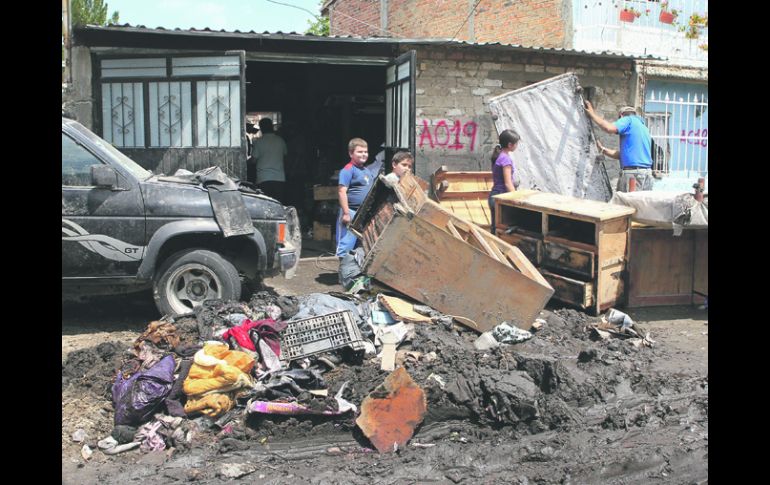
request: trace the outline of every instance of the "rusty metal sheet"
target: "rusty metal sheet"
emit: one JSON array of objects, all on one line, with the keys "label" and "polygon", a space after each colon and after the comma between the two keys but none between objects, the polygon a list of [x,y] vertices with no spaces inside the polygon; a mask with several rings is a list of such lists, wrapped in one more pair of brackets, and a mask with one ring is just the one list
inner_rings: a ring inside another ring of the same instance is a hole
[{"label": "rusty metal sheet", "polygon": [[415,429],[422,421],[427,409],[427,403],[424,391],[415,383],[405,369],[402,367],[397,369],[388,376],[383,383],[365,398],[361,405],[361,414],[356,420],[357,425],[377,449],[380,453],[391,452],[404,447],[413,434]]}]

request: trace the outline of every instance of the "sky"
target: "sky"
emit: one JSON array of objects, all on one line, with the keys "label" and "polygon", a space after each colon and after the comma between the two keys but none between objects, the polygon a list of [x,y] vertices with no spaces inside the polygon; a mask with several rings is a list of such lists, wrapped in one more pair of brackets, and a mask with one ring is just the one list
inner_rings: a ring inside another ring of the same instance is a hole
[{"label": "sky", "polygon": [[[149,28],[163,27],[169,29],[177,28],[186,29],[192,28],[201,29],[208,27],[213,30],[241,31],[246,32],[253,30],[259,33],[266,31],[273,33],[278,31],[304,33],[309,26],[308,21],[316,21],[310,12],[320,17],[320,0],[231,0],[104,0],[108,7],[108,17],[117,9],[121,24],[143,25]],[[301,8],[294,8],[287,5],[293,5]]]}]

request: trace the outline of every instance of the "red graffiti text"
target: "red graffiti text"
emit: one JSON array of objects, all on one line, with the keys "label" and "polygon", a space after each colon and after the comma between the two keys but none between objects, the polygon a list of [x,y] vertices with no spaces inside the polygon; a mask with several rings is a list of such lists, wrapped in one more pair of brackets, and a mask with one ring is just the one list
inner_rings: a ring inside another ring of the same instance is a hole
[{"label": "red graffiti text", "polygon": [[420,134],[419,147],[424,148],[426,144],[431,148],[441,147],[453,150],[466,150],[473,151],[476,144],[477,131],[478,126],[476,122],[472,121],[468,121],[463,124],[460,120],[439,120],[435,125],[430,126],[427,119],[422,119],[422,129]]},{"label": "red graffiti text", "polygon": [[[707,147],[707,143],[708,129],[689,130],[689,132],[683,129],[680,138],[680,142],[685,142],[692,145],[699,145],[702,147]],[[697,138],[704,137],[701,139]],[[694,137],[696,139],[691,139]]]}]

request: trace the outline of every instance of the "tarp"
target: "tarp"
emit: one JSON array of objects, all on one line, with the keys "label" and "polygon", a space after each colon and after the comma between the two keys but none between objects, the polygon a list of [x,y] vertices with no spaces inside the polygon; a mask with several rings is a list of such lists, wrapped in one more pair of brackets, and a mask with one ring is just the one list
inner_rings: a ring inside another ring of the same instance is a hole
[{"label": "tarp", "polygon": [[495,118],[495,125],[499,133],[506,129],[513,129],[522,137],[517,149],[512,155],[515,168],[521,178],[520,189],[533,189],[581,198],[607,202],[612,195],[612,190],[603,160],[597,149],[590,121],[585,112],[577,76],[571,72],[490,99],[489,106]]},{"label": "tarp", "polygon": [[639,191],[627,193],[618,192],[611,198],[610,203],[636,208],[636,213],[632,216],[633,221],[652,226],[666,228],[673,228],[676,234],[684,228],[700,229],[708,228],[708,196],[704,196],[704,202],[697,202],[692,193],[653,191]]}]

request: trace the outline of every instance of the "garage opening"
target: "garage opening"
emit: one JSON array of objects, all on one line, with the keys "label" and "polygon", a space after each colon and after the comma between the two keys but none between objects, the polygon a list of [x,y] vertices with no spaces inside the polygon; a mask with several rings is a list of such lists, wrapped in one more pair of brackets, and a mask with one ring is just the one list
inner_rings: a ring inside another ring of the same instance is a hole
[{"label": "garage opening", "polygon": [[246,61],[246,112],[244,121],[255,121],[261,117],[272,116],[276,131],[286,142],[289,153],[285,166],[286,180],[284,204],[298,208],[304,233],[320,215],[314,215],[313,185],[336,185],[339,170],[349,161],[347,142],[354,137],[364,138],[369,144],[369,164],[374,159],[385,139],[385,65],[351,65],[286,62]]}]

